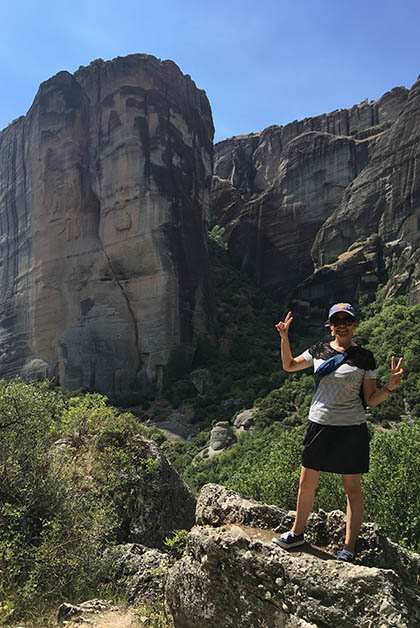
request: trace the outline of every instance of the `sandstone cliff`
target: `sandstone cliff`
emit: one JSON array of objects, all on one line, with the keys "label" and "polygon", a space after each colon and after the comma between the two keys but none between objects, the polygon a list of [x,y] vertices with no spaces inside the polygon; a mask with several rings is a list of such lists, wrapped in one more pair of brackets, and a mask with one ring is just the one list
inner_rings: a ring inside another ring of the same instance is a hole
[{"label": "sandstone cliff", "polygon": [[230,253],[238,265],[254,267],[259,282],[273,288],[283,297],[292,291],[295,298],[318,303],[322,310],[329,301],[356,298],[360,293],[375,291],[380,273],[386,280],[386,271],[402,252],[408,262],[405,274],[387,286],[388,294],[395,294],[402,289],[412,292],[412,302],[420,302],[420,273],[416,250],[419,231],[420,193],[416,167],[420,146],[420,84],[416,83],[411,90],[396,87],[376,101],[292,123],[284,127],[269,127],[261,133],[229,139],[216,145],[212,201],[212,210],[225,231]]},{"label": "sandstone cliff", "polygon": [[55,376],[60,384],[72,389],[81,387],[106,392],[140,389],[145,381],[159,380],[171,350],[182,343],[192,352],[197,335],[205,330],[211,301],[206,242],[206,218],[212,163],[213,124],[209,104],[204,92],[171,61],[162,61],[147,55],[133,55],[108,62],[98,60],[72,74],[63,71],[41,85],[29,113],[0,132],[0,377],[21,373]]},{"label": "sandstone cliff", "polygon": [[420,557],[391,542],[375,524],[364,524],[358,543],[358,562],[354,565],[336,562],[335,554],[342,544],[345,531],[344,514],[339,512],[312,514],[308,522],[306,537],[309,543],[296,551],[283,550],[272,545],[273,528],[279,524],[282,531],[290,529],[292,514],[275,507],[245,499],[225,488],[215,485],[205,485],[197,502],[196,517],[197,525],[189,534],[185,554],[169,572],[166,585],[166,603],[174,618],[175,627],[186,628],[208,628],[231,626],[248,628],[369,628],[376,626],[383,628],[415,628],[420,624],[420,593],[419,589]]}]

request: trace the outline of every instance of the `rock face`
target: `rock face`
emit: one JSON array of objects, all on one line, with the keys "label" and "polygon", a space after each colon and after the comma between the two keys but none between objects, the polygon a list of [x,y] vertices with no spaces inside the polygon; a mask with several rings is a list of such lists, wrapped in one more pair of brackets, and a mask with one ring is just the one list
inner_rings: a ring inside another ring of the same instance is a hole
[{"label": "rock face", "polygon": [[420,182],[418,174],[418,165],[420,158],[420,80],[414,84],[408,95],[407,102],[388,132],[378,136],[368,164],[361,174],[352,182],[335,211],[325,222],[316,237],[313,248],[313,256],[317,269],[325,262],[325,253],[327,245],[330,255],[335,256],[344,252],[362,236],[372,233],[378,234],[382,245],[381,250],[385,258],[383,268],[389,267],[393,255],[401,260],[399,271],[387,285],[386,292],[389,296],[401,293],[408,294],[410,303],[420,303],[420,258],[419,253],[420,231]]},{"label": "rock face", "polygon": [[147,55],[134,55],[109,62],[96,61],[73,74],[61,72],[41,85],[27,116],[20,118],[0,133],[0,377],[25,372],[56,377],[60,384],[72,389],[81,387],[106,392],[140,389],[145,381],[160,378],[171,351],[181,343],[192,352],[197,335],[205,330],[211,302],[206,241],[206,219],[212,163],[213,126],[209,104],[204,92],[171,61],[162,61]]},{"label": "rock face", "polygon": [[[139,460],[147,461],[146,467],[137,473],[135,487],[126,493],[124,501],[119,501],[117,509],[117,519],[114,533],[116,541],[120,544],[134,543],[144,545],[150,548],[163,548],[165,539],[178,529],[189,529],[194,525],[196,500],[190,489],[164,455],[162,451],[155,442],[138,435],[136,439],[136,452]],[[154,470],[147,474],[147,463]]]},{"label": "rock face", "polygon": [[166,605],[174,617],[175,626],[186,628],[229,626],[272,628],[318,628],[322,627],[359,628],[381,627],[416,628],[420,623],[420,592],[418,586],[420,571],[420,557],[389,541],[375,524],[364,524],[359,541],[358,564],[351,565],[335,561],[334,554],[342,545],[345,527],[343,513],[338,512],[313,514],[309,519],[306,537],[310,544],[297,551],[288,552],[272,545],[273,527],[278,524],[282,530],[289,529],[293,516],[281,509],[242,498],[231,491],[215,485],[205,485],[197,503],[197,526],[189,533],[185,555],[169,572],[166,587]]},{"label": "rock face", "polygon": [[[212,201],[212,210],[224,228],[229,251],[238,264],[255,268],[258,281],[277,290],[282,297],[291,292],[297,300],[316,300],[324,309],[330,300],[348,300],[375,289],[379,280],[384,281],[395,251],[403,251],[406,264],[402,276],[392,280],[386,288],[387,294],[396,294],[401,288],[409,290],[412,302],[420,302],[420,277],[418,253],[420,210],[420,184],[416,172],[420,147],[420,81],[410,89],[395,88],[376,101],[292,123],[284,127],[269,127],[261,133],[229,139],[216,145]],[[364,251],[362,244],[374,234],[379,238]]]},{"label": "rock face", "polygon": [[105,553],[104,558],[105,564],[109,564],[114,585],[122,589],[127,600],[131,604],[140,604],[145,600],[162,601],[166,574],[168,570],[168,555],[156,549],[150,548],[137,544],[122,544],[109,548]]}]

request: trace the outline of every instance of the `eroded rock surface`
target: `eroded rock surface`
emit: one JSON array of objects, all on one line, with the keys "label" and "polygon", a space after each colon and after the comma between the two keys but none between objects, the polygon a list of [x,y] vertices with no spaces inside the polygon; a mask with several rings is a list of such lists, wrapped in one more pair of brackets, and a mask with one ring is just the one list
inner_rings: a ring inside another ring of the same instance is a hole
[{"label": "eroded rock surface", "polygon": [[255,424],[255,416],[258,410],[257,408],[250,408],[238,413],[236,417],[233,422],[234,429],[238,432],[247,431],[253,431]]},{"label": "eroded rock surface", "polygon": [[[294,122],[284,127],[271,126],[260,133],[225,140],[216,145],[212,208],[225,232],[230,254],[240,266],[253,266],[260,283],[273,288],[283,297],[292,292],[294,298],[325,308],[329,302],[352,299],[367,293],[370,297],[380,282],[384,283],[391,258],[389,246],[405,250],[406,267],[397,279],[394,274],[385,289],[388,296],[407,290],[413,303],[420,302],[419,216],[420,200],[419,179],[416,175],[420,146],[420,81],[410,89],[396,87],[376,101],[362,103],[352,108]],[[377,236],[374,260],[370,250],[363,250],[357,258],[353,250],[373,234]]]},{"label": "eroded rock surface", "polygon": [[335,552],[342,546],[345,527],[344,514],[339,512],[311,514],[305,536],[310,544],[289,552],[271,545],[274,524],[280,526],[280,531],[290,529],[293,513],[243,498],[228,489],[208,484],[202,490],[197,505],[197,526],[189,533],[185,555],[169,572],[166,588],[166,603],[175,620],[175,626],[186,628],[229,626],[276,628],[325,628],[335,626],[342,628],[369,628],[376,626],[383,628],[416,628],[420,622],[420,592],[418,582],[420,574],[420,557],[391,542],[375,524],[363,525],[358,547],[358,563],[351,565],[335,561]]},{"label": "eroded rock surface", "polygon": [[314,243],[313,256],[317,267],[324,264],[327,249],[334,256],[343,253],[361,236],[376,233],[381,239],[385,258],[389,260],[391,249],[396,253],[404,249],[404,257],[401,261],[398,277],[392,277],[386,288],[387,295],[394,295],[401,291],[409,296],[409,301],[414,304],[420,302],[420,258],[419,254],[420,232],[420,179],[418,175],[418,165],[420,157],[420,80],[418,80],[409,92],[406,104],[388,131],[376,138],[369,163],[348,189],[341,202],[319,231]]},{"label": "eroded rock surface", "polygon": [[162,601],[166,575],[168,568],[168,555],[156,549],[137,544],[122,544],[109,548],[104,555],[105,565],[109,565],[113,575],[113,582],[124,591],[124,595],[130,604],[141,604],[144,600]]},{"label": "eroded rock surface", "polygon": [[171,61],[161,61],[149,55],[133,55],[108,62],[98,60],[72,74],[62,71],[41,85],[29,112],[0,133],[0,377],[22,373],[54,376],[69,389],[85,388],[107,393],[139,389],[152,378],[159,382],[171,351],[181,343],[192,353],[197,335],[206,329],[210,303],[206,233],[206,217],[211,173],[213,127],[209,103],[204,92]]},{"label": "eroded rock surface", "polygon": [[220,421],[215,424],[211,431],[209,445],[198,454],[195,459],[196,460],[210,459],[221,454],[226,449],[233,445],[236,441],[236,436],[232,427],[228,421]]},{"label": "eroded rock surface", "polygon": [[118,541],[124,543],[133,543],[142,544],[152,548],[162,548],[166,537],[170,536],[173,531],[179,529],[189,529],[194,525],[196,500],[190,489],[164,455],[158,445],[154,441],[138,436],[139,448],[139,456],[144,460],[149,461],[154,470],[152,475],[145,473],[137,478],[137,486],[125,503],[121,505],[118,524],[119,528]]}]

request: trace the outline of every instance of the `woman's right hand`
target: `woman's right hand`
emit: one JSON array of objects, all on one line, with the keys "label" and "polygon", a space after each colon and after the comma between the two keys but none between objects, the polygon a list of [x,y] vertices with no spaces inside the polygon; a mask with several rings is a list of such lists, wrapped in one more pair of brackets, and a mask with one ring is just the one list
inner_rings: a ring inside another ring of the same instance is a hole
[{"label": "woman's right hand", "polygon": [[287,339],[290,325],[293,319],[293,318],[290,311],[289,311],[286,316],[284,321],[281,321],[277,324],[275,326],[280,335],[282,339]]}]

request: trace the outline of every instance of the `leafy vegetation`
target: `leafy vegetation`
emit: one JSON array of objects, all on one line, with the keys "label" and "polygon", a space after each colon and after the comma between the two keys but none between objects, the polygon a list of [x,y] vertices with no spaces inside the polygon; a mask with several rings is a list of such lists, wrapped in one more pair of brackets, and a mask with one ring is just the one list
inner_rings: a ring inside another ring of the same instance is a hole
[{"label": "leafy vegetation", "polygon": [[[284,306],[273,299],[265,289],[259,287],[247,273],[236,270],[229,261],[227,251],[210,239],[209,247],[215,286],[216,309],[209,335],[200,339],[192,364],[180,348],[175,350],[165,370],[164,393],[175,406],[188,399],[193,404],[195,411],[195,419],[203,429],[215,422],[230,419],[235,412],[251,406],[255,398],[262,398],[282,384],[287,378],[280,365],[280,344],[278,334],[274,326],[285,312]],[[315,340],[313,332],[296,316],[291,334],[296,348],[301,351]],[[199,395],[192,385],[188,375],[191,369],[206,368],[209,372],[214,385]]]},{"label": "leafy vegetation", "polygon": [[394,299],[378,300],[374,303],[364,308],[364,317],[357,331],[357,340],[364,346],[371,349],[374,353],[378,365],[377,376],[379,381],[385,382],[389,372],[392,356],[403,357],[404,381],[401,388],[371,412],[376,421],[399,420],[402,414],[406,413],[406,403],[412,415],[420,418],[420,362],[418,358],[420,354],[420,305],[414,306],[407,306],[405,296]]},{"label": "leafy vegetation", "polygon": [[0,620],[4,624],[9,618],[48,613],[49,606],[61,600],[76,601],[89,595],[97,595],[107,575],[101,557],[104,546],[125,540],[127,522],[133,517],[147,517],[147,502],[148,488],[157,474],[156,461],[147,455],[142,436],[146,431],[135,417],[127,413],[120,413],[99,394],[71,396],[63,390],[53,390],[48,382],[28,384],[15,380],[0,383]]}]

